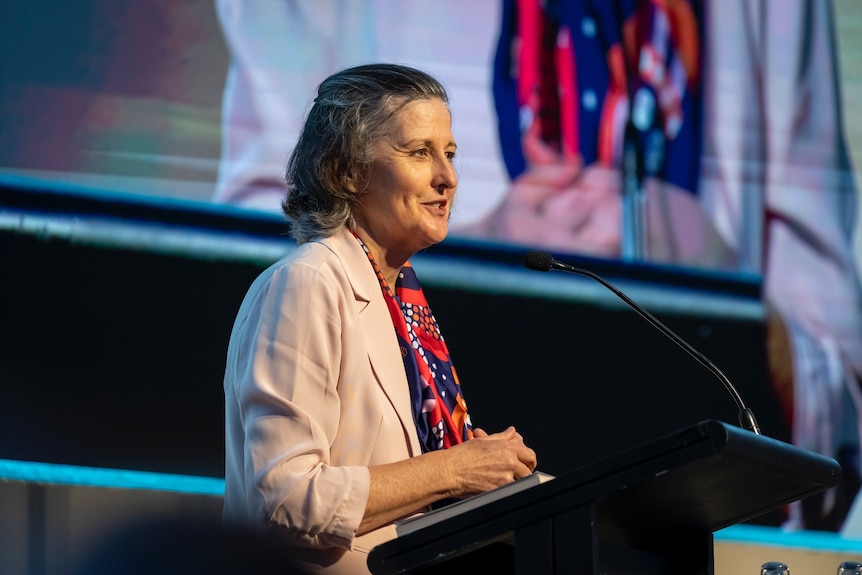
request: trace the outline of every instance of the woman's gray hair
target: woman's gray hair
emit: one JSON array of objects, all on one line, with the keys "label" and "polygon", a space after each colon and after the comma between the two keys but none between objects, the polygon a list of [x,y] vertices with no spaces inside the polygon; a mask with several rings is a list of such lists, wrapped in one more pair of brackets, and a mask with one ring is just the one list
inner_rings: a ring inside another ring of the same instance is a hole
[{"label": "woman's gray hair", "polygon": [[290,224],[290,234],[300,244],[315,238],[331,236],[351,221],[353,207],[357,202],[356,183],[364,182],[374,159],[373,144],[392,129],[391,121],[402,107],[415,100],[439,99],[448,105],[448,95],[442,84],[426,73],[408,66],[389,64],[369,64],[341,70],[320,83],[317,96],[307,116],[297,143],[288,161],[286,172],[287,192],[282,202],[282,209]]}]

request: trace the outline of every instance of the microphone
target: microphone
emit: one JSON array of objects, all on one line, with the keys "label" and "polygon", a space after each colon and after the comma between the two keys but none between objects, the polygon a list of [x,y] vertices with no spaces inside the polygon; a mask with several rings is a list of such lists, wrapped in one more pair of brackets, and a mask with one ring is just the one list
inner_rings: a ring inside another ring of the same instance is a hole
[{"label": "microphone", "polygon": [[588,277],[598,282],[607,288],[627,304],[645,320],[698,361],[720,380],[735,401],[739,410],[738,416],[741,427],[760,436],[761,432],[752,410],[745,405],[741,396],[725,374],[711,361],[651,314],[637,304],[621,291],[598,275],[588,270],[575,267],[557,260],[549,253],[537,251],[530,251],[525,255],[524,264],[528,269],[546,272],[552,269],[574,273]]}]

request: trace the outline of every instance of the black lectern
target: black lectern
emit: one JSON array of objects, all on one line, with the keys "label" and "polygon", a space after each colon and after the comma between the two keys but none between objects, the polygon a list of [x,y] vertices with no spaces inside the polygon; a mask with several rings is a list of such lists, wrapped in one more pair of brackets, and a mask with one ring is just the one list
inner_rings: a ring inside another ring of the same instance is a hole
[{"label": "black lectern", "polygon": [[713,571],[713,532],[834,486],[840,480],[840,466],[832,459],[714,420],[708,420],[549,481],[455,516],[380,545],[369,553],[368,565],[374,574],[451,572],[456,565],[490,553],[507,558],[505,572],[534,575],[551,574],[648,574],[711,575]]}]

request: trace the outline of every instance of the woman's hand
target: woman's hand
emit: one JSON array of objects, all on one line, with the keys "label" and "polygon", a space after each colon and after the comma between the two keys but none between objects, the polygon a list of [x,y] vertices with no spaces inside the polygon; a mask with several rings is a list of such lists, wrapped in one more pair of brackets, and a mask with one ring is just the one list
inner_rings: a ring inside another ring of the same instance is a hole
[{"label": "woman's hand", "polygon": [[461,498],[472,496],[498,487],[530,474],[536,467],[536,453],[525,445],[523,438],[512,426],[502,432],[489,435],[482,429],[474,429],[474,439],[453,447],[445,451],[447,455],[446,469],[453,479],[454,490],[450,496]]},{"label": "woman's hand", "polygon": [[474,429],[474,439],[444,450],[433,451],[413,458],[369,468],[371,484],[365,515],[357,533],[362,534],[398,519],[420,511],[436,501],[448,498],[463,498],[485,492],[530,474],[536,468],[536,453],[525,445],[522,437],[512,426],[502,432],[490,435],[480,429]]},{"label": "woman's hand", "polygon": [[[619,170],[595,164],[584,166],[561,164],[534,166],[515,180],[501,204],[480,222],[451,230],[453,234],[499,240],[572,253],[576,252],[598,257],[616,258],[621,256],[622,228],[622,176]],[[647,257],[650,261],[694,266],[703,268],[736,270],[737,261],[693,195],[674,185],[655,178],[648,178],[645,183],[646,205]]]},{"label": "woman's hand", "polygon": [[[567,252],[577,252],[599,257],[616,258],[621,256],[622,232],[622,174],[619,169],[595,163],[584,166],[580,157],[564,157],[549,148],[531,130],[521,139],[528,168],[514,180],[500,204],[480,221],[451,229],[451,234],[503,241]],[[737,266],[736,258],[720,236],[693,194],[670,183],[654,178],[649,178],[644,182],[646,198],[646,237],[647,260],[707,268],[735,270]]]},{"label": "woman's hand", "polygon": [[527,166],[527,170],[515,179],[500,204],[481,221],[451,231],[464,235],[481,237],[568,251],[576,251],[610,257],[618,256],[620,249],[619,224],[621,209],[618,179],[615,172],[596,166],[584,166],[580,156],[565,156],[555,151],[542,141],[534,124],[521,139]]}]

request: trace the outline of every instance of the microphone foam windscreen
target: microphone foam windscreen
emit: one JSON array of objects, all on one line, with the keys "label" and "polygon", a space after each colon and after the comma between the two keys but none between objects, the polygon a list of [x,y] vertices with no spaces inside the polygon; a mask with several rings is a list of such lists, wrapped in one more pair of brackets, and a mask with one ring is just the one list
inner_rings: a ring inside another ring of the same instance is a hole
[{"label": "microphone foam windscreen", "polygon": [[530,269],[540,271],[548,271],[552,269],[553,265],[553,256],[547,252],[531,251],[525,255],[524,266]]}]

